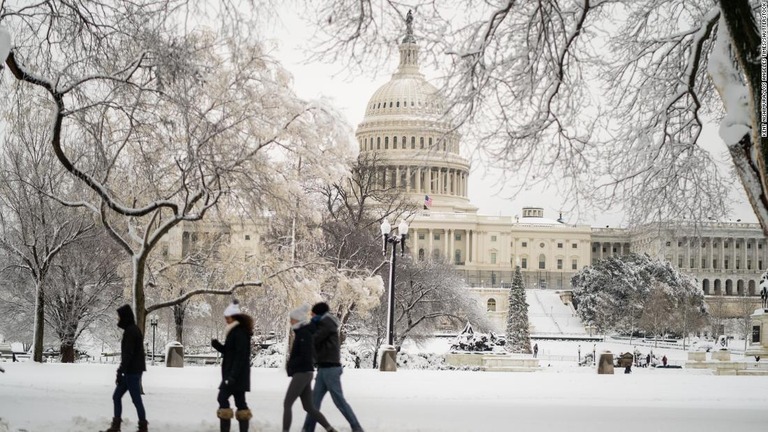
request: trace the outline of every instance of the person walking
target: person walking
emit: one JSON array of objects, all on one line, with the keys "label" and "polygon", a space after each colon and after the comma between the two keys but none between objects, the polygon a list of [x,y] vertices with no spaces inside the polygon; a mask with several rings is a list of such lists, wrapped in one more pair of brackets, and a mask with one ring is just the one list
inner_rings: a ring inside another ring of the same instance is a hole
[{"label": "person walking", "polygon": [[[232,417],[236,418],[239,424],[239,432],[247,432],[252,415],[245,398],[245,392],[250,392],[251,337],[253,333],[253,318],[241,312],[238,301],[234,299],[224,312],[224,316],[226,324],[225,333],[225,340],[223,344],[217,339],[211,339],[211,346],[223,355],[221,369],[222,378],[217,399],[219,404],[217,416],[220,420],[220,432],[230,432]],[[237,409],[236,413],[230,408],[229,397],[233,397]]]},{"label": "person walking", "polygon": [[533,349],[533,357],[536,358],[537,358],[538,349],[538,345],[539,344],[535,343]]},{"label": "person walking", "polygon": [[289,432],[292,420],[292,408],[297,398],[301,397],[301,402],[305,412],[324,427],[328,432],[337,432],[329,423],[325,417],[312,403],[312,389],[311,384],[314,371],[312,336],[316,329],[316,324],[309,322],[309,305],[304,305],[290,312],[290,319],[291,327],[295,337],[290,352],[289,358],[286,367],[287,373],[291,380],[284,401],[283,424],[282,428],[283,432]]},{"label": "person walking", "polygon": [[668,360],[665,354],[662,358],[662,361],[663,367],[667,367],[667,364]]},{"label": "person walking", "polygon": [[113,395],[114,416],[111,425],[103,432],[120,432],[122,420],[122,397],[128,392],[136,409],[139,421],[137,432],[148,432],[148,424],[141,394],[141,385],[142,375],[146,368],[143,341],[143,336],[137,325],[132,308],[126,304],[117,309],[118,321],[117,326],[123,330],[123,336],[121,342],[121,361],[117,370],[116,385]]},{"label": "person walking", "polygon": [[[349,423],[353,432],[364,432],[352,409],[344,397],[341,385],[341,378],[342,370],[340,358],[339,321],[330,311],[329,305],[323,301],[314,305],[311,310],[312,316],[312,322],[316,324],[317,328],[313,338],[316,357],[317,372],[313,394],[313,405],[320,410],[322,401],[326,393],[330,391],[332,400],[341,413]],[[303,427],[302,432],[314,432],[316,423],[312,416],[307,415]]]}]

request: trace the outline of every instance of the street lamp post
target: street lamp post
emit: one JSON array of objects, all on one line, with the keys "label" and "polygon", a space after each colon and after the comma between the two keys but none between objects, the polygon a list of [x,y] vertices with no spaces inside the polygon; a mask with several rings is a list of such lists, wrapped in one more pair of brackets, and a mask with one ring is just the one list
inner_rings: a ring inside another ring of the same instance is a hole
[{"label": "street lamp post", "polygon": [[383,252],[386,257],[387,243],[392,245],[390,260],[388,288],[387,331],[387,346],[382,348],[382,355],[380,366],[380,371],[396,371],[396,350],[394,346],[394,336],[395,290],[395,274],[397,251],[397,244],[401,244],[401,257],[404,257],[405,247],[405,242],[409,227],[406,221],[402,220],[398,227],[398,235],[391,235],[391,226],[385,218],[380,227],[382,238]]},{"label": "street lamp post", "polygon": [[150,324],[153,330],[152,347],[152,356],[151,365],[153,365],[154,367],[155,361],[155,352],[156,354],[155,346],[155,342],[156,330],[158,323],[158,317],[155,315],[153,315],[150,320]]}]

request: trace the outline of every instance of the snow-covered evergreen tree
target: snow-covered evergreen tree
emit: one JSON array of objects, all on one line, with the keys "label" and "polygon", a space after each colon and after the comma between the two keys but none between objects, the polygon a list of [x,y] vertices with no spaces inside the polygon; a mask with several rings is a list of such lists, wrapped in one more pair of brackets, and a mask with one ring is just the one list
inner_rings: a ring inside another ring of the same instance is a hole
[{"label": "snow-covered evergreen tree", "polygon": [[509,302],[506,333],[506,348],[508,352],[531,354],[531,349],[528,318],[528,305],[526,301],[526,295],[519,265],[516,268],[509,294]]},{"label": "snow-covered evergreen tree", "polygon": [[616,331],[627,334],[638,329],[646,308],[651,308],[651,292],[654,285],[660,288],[669,299],[671,311],[667,319],[670,331],[693,331],[707,314],[702,291],[691,277],[681,272],[666,261],[652,259],[647,255],[630,254],[625,256],[607,258],[581,270],[572,277],[573,295],[578,315],[584,323],[596,325],[600,331]]}]

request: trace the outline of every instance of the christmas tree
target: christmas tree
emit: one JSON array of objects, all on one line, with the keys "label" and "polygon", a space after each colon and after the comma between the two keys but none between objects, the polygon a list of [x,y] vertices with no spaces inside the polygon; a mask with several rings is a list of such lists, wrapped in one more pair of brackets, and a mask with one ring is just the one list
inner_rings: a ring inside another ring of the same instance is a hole
[{"label": "christmas tree", "polygon": [[519,266],[517,266],[515,272],[509,293],[509,302],[506,333],[506,349],[510,352],[531,354],[531,349],[528,318],[528,305],[526,301],[526,295]]}]

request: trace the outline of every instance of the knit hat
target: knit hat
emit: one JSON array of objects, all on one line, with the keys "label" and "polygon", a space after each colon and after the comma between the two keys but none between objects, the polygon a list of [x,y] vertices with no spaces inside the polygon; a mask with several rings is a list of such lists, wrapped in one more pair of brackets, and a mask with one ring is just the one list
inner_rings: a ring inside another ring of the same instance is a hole
[{"label": "knit hat", "polygon": [[308,304],[304,304],[291,311],[289,315],[291,319],[295,320],[300,322],[307,321],[310,308]]},{"label": "knit hat", "polygon": [[238,300],[234,299],[230,305],[228,305],[224,312],[224,316],[226,317],[230,317],[235,315],[242,314],[241,313]]},{"label": "knit hat", "polygon": [[323,315],[328,312],[330,308],[328,304],[324,302],[319,302],[314,305],[311,310],[315,315]]}]

